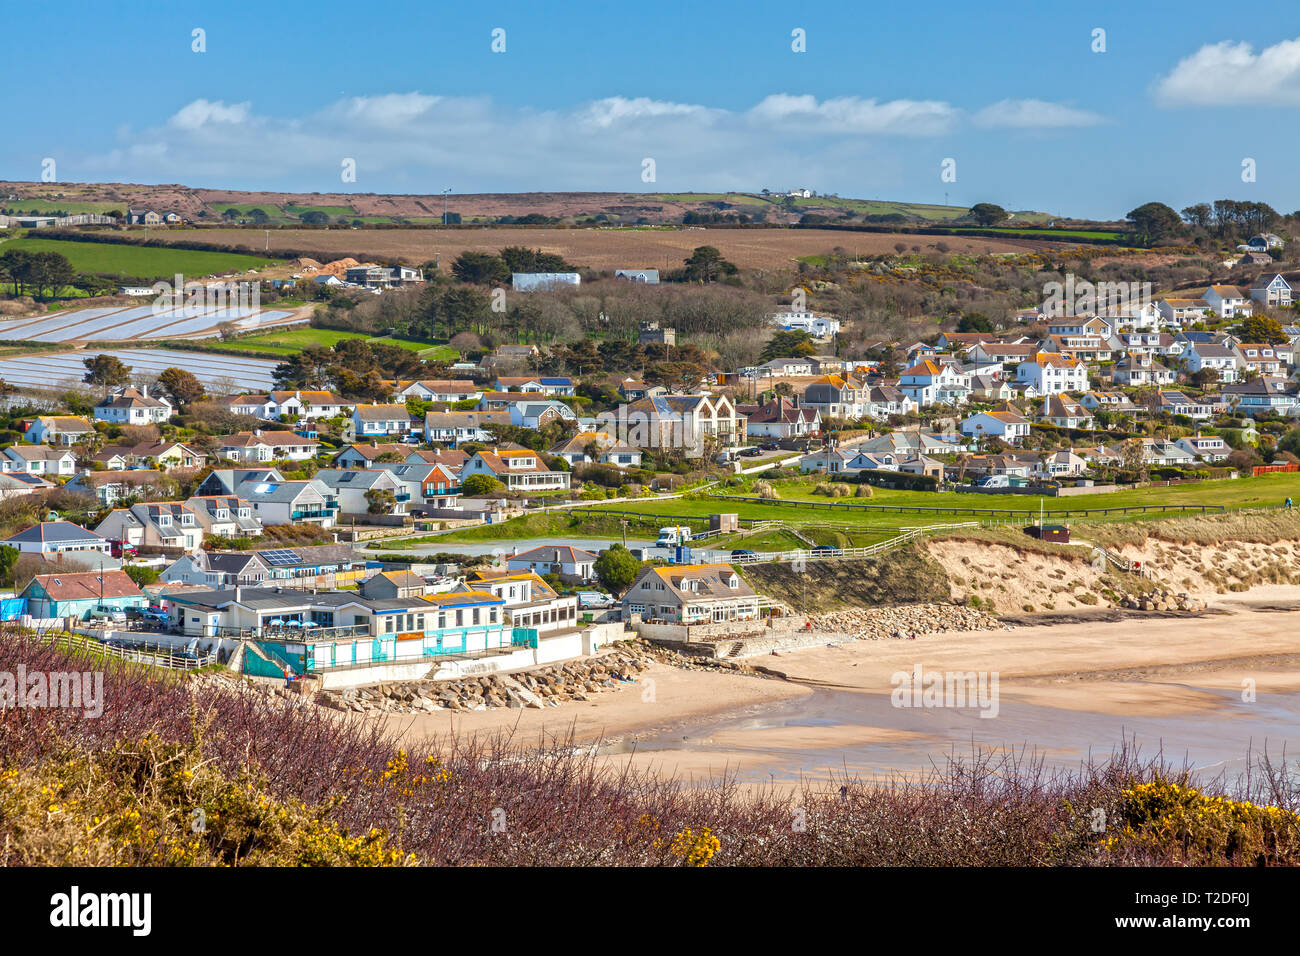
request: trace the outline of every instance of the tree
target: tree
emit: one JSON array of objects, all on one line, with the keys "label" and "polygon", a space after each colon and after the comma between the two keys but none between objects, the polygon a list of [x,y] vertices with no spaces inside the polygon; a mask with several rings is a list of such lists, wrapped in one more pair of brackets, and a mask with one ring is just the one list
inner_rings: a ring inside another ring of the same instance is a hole
[{"label": "tree", "polygon": [[968,312],[958,321],[957,332],[993,332],[993,325],[990,319],[982,313],[974,312]]},{"label": "tree", "polygon": [[612,592],[621,592],[631,585],[641,570],[642,564],[627,548],[620,544],[613,544],[611,547],[601,552],[592,566],[602,586]]},{"label": "tree", "polygon": [[462,496],[471,498],[484,497],[497,492],[504,487],[500,481],[486,474],[474,474],[465,479],[462,483]]},{"label": "tree", "polygon": [[160,572],[152,567],[140,565],[127,565],[123,569],[126,573],[139,588],[156,583],[160,576]]},{"label": "tree", "polygon": [[10,581],[13,570],[16,563],[21,554],[20,550],[10,545],[0,545],[0,580],[6,581]]},{"label": "tree", "polygon": [[1206,228],[1210,224],[1212,216],[1212,210],[1210,205],[1206,203],[1198,203],[1184,208],[1181,212],[1182,217],[1189,225],[1199,228]]},{"label": "tree", "polygon": [[1144,244],[1148,245],[1165,238],[1179,234],[1184,228],[1181,219],[1173,209],[1163,203],[1149,202],[1129,212],[1125,218],[1132,224],[1135,236]]},{"label": "tree", "polygon": [[811,336],[806,330],[779,330],[767,342],[760,353],[759,359],[764,362],[777,358],[798,357],[805,357],[816,354],[816,349]]},{"label": "tree", "polygon": [[1120,447],[1120,464],[1123,470],[1133,475],[1135,481],[1144,481],[1148,477],[1149,468],[1145,454],[1145,447],[1143,441],[1139,438],[1133,438],[1122,443]]},{"label": "tree", "polygon": [[687,280],[707,283],[716,281],[725,276],[734,275],[739,271],[737,267],[725,259],[716,247],[708,246],[696,247],[690,257],[685,260],[685,276]]},{"label": "tree", "polygon": [[396,498],[394,492],[389,489],[372,488],[365,492],[364,496],[368,504],[367,510],[369,514],[376,515],[390,514],[396,505]]},{"label": "tree", "polygon": [[969,209],[969,214],[980,226],[993,226],[1007,218],[1007,211],[996,204],[988,203],[978,203]]},{"label": "tree", "polygon": [[463,282],[481,285],[500,285],[510,281],[511,271],[504,261],[497,256],[487,253],[471,251],[465,251],[453,262],[451,271],[456,278]]},{"label": "tree", "polygon": [[1287,337],[1280,323],[1274,319],[1265,315],[1252,315],[1244,320],[1241,324],[1241,338],[1243,342],[1277,344],[1287,341]]},{"label": "tree", "polygon": [[110,387],[127,384],[130,380],[131,368],[125,365],[115,356],[104,353],[82,361],[87,371],[82,380],[89,384]]},{"label": "tree", "polygon": [[305,224],[316,225],[324,225],[328,224],[329,220],[328,214],[318,211],[309,211],[300,214],[300,221]]},{"label": "tree", "polygon": [[1290,429],[1277,442],[1277,450],[1281,453],[1287,453],[1300,456],[1300,427]]},{"label": "tree", "polygon": [[204,396],[204,388],[195,375],[187,370],[172,367],[162,371],[158,378],[158,385],[179,405],[188,405]]}]

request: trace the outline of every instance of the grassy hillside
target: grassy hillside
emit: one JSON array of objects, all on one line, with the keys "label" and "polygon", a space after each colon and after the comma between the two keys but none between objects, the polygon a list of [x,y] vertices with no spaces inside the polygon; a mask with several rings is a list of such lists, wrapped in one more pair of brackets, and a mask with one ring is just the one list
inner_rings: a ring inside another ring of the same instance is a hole
[{"label": "grassy hillside", "polygon": [[77,271],[83,272],[154,279],[168,279],[179,273],[189,278],[262,268],[277,261],[263,256],[111,243],[68,241],[36,238],[29,233],[20,237],[0,241],[0,250],[21,249],[36,252],[57,252],[65,256]]}]

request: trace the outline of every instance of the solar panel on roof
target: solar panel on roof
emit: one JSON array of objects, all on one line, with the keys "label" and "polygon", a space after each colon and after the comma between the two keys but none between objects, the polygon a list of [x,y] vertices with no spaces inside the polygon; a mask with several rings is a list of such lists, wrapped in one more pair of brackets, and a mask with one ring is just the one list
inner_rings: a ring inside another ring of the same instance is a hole
[{"label": "solar panel on roof", "polygon": [[280,566],[298,563],[301,561],[300,555],[295,551],[287,549],[275,549],[272,550],[260,552],[261,556],[269,563],[275,566]]}]

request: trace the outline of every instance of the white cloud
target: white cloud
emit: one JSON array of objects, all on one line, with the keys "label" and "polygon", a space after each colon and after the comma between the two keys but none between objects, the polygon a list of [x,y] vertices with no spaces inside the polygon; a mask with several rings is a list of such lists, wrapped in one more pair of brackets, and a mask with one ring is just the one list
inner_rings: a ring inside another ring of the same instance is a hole
[{"label": "white cloud", "polygon": [[197,130],[211,124],[235,124],[242,123],[248,119],[252,104],[248,102],[228,105],[222,101],[210,101],[206,99],[197,99],[188,104],[169,118],[168,123],[175,128],[186,130]]},{"label": "white cloud", "polygon": [[1105,122],[1104,118],[1094,113],[1057,103],[1035,99],[1005,99],[985,107],[974,114],[972,121],[976,126],[988,128],[1037,129],[1056,129],[1094,126]]},{"label": "white cloud", "polygon": [[415,121],[429,112],[443,98],[412,92],[404,94],[386,94],[368,97],[352,97],[335,104],[331,109],[348,120],[379,127],[392,128]]},{"label": "white cloud", "polygon": [[[464,191],[582,189],[640,191],[657,188],[641,180],[643,158],[655,159],[660,189],[744,189],[772,183],[802,181],[815,171],[825,180],[850,179],[866,188],[881,179],[883,169],[911,169],[930,162],[924,139],[957,131],[973,122],[970,114],[945,101],[773,94],[750,106],[731,109],[643,97],[613,96],[548,110],[502,105],[486,97],[432,95],[416,91],[341,98],[310,112],[288,115],[260,113],[250,104],[196,99],[159,124],[122,130],[115,150],[78,159],[86,180],[185,182],[199,185],[302,190],[338,188],[341,160],[356,159],[356,190],[428,192],[437,182]],[[1003,117],[1002,125],[1059,127],[1083,124],[1092,114],[1027,99],[997,104],[974,117]]]},{"label": "white cloud", "polygon": [[882,103],[872,98],[844,97],[819,101],[812,95],[772,94],[748,111],[748,117],[757,125],[772,125],[826,133],[922,136],[937,135],[948,131],[959,117],[959,111],[948,103],[940,101],[920,101],[901,99]]},{"label": "white cloud", "polygon": [[1300,105],[1300,38],[1280,42],[1255,53],[1250,43],[1225,41],[1206,45],[1182,60],[1166,75],[1157,80],[1153,88],[1156,101],[1163,106],[1266,105]]},{"label": "white cloud", "polygon": [[680,118],[705,118],[722,111],[713,111],[703,106],[654,100],[645,97],[629,98],[614,96],[595,101],[576,111],[576,120],[584,125],[606,130],[617,125],[628,125],[647,120],[655,120],[667,117]]}]

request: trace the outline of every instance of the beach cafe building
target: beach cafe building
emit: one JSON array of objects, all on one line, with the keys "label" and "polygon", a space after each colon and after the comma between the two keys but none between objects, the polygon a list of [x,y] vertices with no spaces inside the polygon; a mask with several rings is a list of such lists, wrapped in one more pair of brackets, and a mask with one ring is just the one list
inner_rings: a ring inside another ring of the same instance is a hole
[{"label": "beach cafe building", "polygon": [[402,598],[365,598],[352,591],[313,592],[286,588],[235,587],[230,589],[189,591],[166,595],[173,622],[188,636],[215,639],[231,649],[243,647],[240,671],[253,676],[284,677],[287,670],[298,676],[337,675],[348,669],[362,670],[383,665],[428,664],[441,659],[482,657],[537,646],[537,630],[507,625],[503,599],[482,590]]}]

